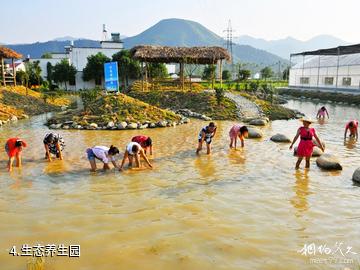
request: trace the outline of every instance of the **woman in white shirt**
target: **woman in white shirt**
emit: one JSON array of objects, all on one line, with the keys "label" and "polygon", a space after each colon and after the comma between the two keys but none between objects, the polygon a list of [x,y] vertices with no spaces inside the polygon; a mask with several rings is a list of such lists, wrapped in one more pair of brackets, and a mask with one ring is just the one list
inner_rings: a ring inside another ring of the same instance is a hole
[{"label": "woman in white shirt", "polygon": [[118,165],[116,163],[115,156],[120,153],[118,148],[111,145],[110,148],[103,146],[96,146],[92,148],[88,148],[86,151],[88,159],[90,163],[92,172],[95,172],[97,168],[96,165],[96,158],[104,163],[103,169],[106,170],[110,169],[109,165],[109,161],[111,161],[115,168],[118,168]]},{"label": "woman in white shirt", "polygon": [[135,142],[130,142],[126,147],[125,153],[121,164],[119,170],[122,171],[126,159],[130,160],[129,161],[129,167],[132,167],[133,160],[135,157],[136,167],[139,168],[141,167],[140,160],[140,156],[144,159],[149,166],[150,167],[152,168],[152,166],[147,157],[144,151],[144,150],[139,143]]}]

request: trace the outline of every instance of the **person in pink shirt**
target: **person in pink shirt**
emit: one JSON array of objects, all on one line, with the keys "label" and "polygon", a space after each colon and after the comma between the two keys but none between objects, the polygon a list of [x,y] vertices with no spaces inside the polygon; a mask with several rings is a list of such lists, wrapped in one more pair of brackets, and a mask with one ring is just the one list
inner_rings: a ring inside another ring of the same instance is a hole
[{"label": "person in pink shirt", "polygon": [[317,116],[315,116],[319,119],[325,119],[325,116],[326,114],[329,120],[329,115],[327,109],[326,110],[325,106],[322,106],[318,111]]},{"label": "person in pink shirt", "polygon": [[237,124],[233,126],[232,127],[229,132],[230,139],[230,143],[229,147],[232,148],[233,148],[233,144],[235,145],[235,149],[236,149],[237,143],[237,138],[239,138],[241,142],[241,147],[244,147],[244,138],[248,137],[248,129],[246,126],[242,126],[238,124]]}]

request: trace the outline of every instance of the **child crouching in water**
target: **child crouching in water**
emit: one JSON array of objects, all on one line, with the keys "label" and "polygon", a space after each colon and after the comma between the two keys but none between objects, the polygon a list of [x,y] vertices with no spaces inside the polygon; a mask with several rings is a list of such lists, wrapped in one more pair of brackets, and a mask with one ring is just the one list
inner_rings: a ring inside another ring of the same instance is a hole
[{"label": "child crouching in water", "polygon": [[229,132],[230,139],[230,143],[229,147],[232,148],[233,148],[233,142],[236,150],[237,144],[237,138],[239,138],[241,142],[241,147],[244,147],[244,138],[247,138],[248,136],[248,129],[246,126],[242,126],[237,124],[232,127]]}]

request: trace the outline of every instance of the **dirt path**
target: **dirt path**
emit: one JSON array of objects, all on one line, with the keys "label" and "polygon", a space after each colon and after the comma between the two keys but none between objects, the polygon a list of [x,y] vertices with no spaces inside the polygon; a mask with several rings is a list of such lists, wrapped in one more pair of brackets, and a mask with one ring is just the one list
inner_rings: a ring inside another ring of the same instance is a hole
[{"label": "dirt path", "polygon": [[263,116],[263,114],[261,110],[256,104],[242,96],[231,92],[226,92],[225,95],[228,98],[234,101],[235,102],[238,109],[238,115],[240,119],[253,118],[258,118]]}]

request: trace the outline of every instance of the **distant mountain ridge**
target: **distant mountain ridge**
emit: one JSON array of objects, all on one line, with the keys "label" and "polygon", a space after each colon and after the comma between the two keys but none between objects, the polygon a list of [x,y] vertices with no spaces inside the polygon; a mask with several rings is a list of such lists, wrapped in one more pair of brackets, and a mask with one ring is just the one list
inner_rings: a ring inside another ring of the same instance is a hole
[{"label": "distant mountain ridge", "polygon": [[[136,45],[145,44],[153,45],[174,46],[224,46],[225,40],[199,23],[192,21],[180,19],[164,19],[136,36],[125,38],[123,40],[125,48],[130,48]],[[67,38],[74,41],[74,45],[78,47],[100,47],[99,41],[87,39],[74,40],[74,37],[64,37],[46,42],[39,42],[31,44],[15,44],[7,46],[23,54],[25,58],[29,54],[31,58],[40,58],[45,52],[64,52],[64,46],[71,44],[69,40],[63,41]],[[243,62],[254,63],[260,66],[272,65],[279,62],[286,64],[287,61],[278,56],[265,51],[266,50],[257,49],[248,45],[234,45],[233,50],[234,62],[240,61]]]},{"label": "distant mountain ridge", "polygon": [[248,35],[244,35],[237,38],[234,38],[234,42],[238,44],[247,45],[260,49],[262,49],[286,59],[289,59],[290,54],[305,51],[334,47],[345,45],[349,45],[350,43],[336,37],[329,35],[320,35],[312,38],[306,41],[302,41],[291,37],[286,38],[277,40],[267,40],[259,38],[254,38]]}]

